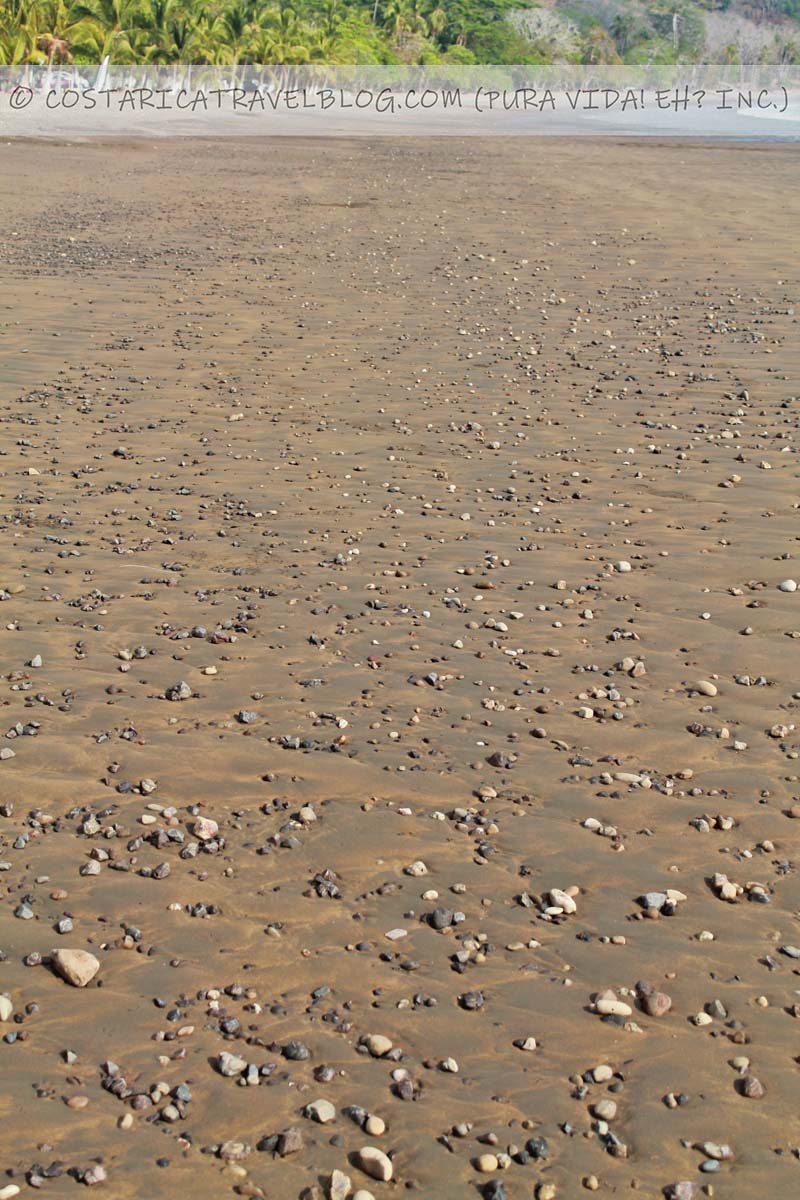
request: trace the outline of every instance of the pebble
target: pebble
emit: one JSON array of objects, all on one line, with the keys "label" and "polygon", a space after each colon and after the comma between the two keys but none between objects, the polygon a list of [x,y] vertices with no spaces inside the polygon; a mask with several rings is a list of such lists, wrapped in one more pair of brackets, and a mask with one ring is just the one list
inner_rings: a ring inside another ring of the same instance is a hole
[{"label": "pebble", "polygon": [[79,949],[58,949],[53,952],[51,960],[55,970],[63,979],[74,987],[83,988],[96,976],[100,968],[100,964],[97,958],[89,952]]},{"label": "pebble", "polygon": [[233,1077],[238,1075],[245,1070],[247,1064],[246,1060],[238,1056],[228,1052],[223,1051],[218,1054],[217,1064],[220,1074],[227,1077]]},{"label": "pebble", "polygon": [[619,999],[613,994],[606,993],[598,997],[595,1001],[595,1010],[602,1015],[612,1015],[624,1017],[628,1017],[632,1015],[633,1011],[632,1007],[626,1002]]},{"label": "pebble", "polygon": [[387,1037],[380,1034],[371,1034],[364,1037],[362,1041],[371,1056],[377,1058],[385,1057],[393,1048],[393,1042]]},{"label": "pebble", "polygon": [[568,914],[573,914],[577,912],[577,906],[573,897],[566,892],[558,888],[551,888],[549,894],[550,904],[559,908]]},{"label": "pebble", "polygon": [[199,840],[205,842],[213,839],[217,837],[219,831],[219,827],[217,822],[209,818],[203,817],[199,817],[194,822],[192,829],[193,836]]},{"label": "pebble", "polygon": [[325,1124],[333,1121],[336,1117],[336,1110],[334,1105],[326,1099],[319,1099],[307,1105],[305,1109],[305,1115],[321,1124]]},{"label": "pebble", "polygon": [[393,1166],[391,1161],[385,1153],[376,1147],[366,1146],[357,1151],[357,1161],[361,1170],[372,1178],[384,1182],[390,1181],[393,1176]]},{"label": "pebble", "polygon": [[728,1144],[722,1143],[722,1144],[711,1141],[707,1141],[700,1144],[699,1149],[709,1158],[724,1161],[731,1160],[734,1156],[731,1148]]},{"label": "pebble", "polygon": [[763,1097],[765,1093],[764,1087],[756,1077],[751,1075],[746,1075],[742,1082],[742,1093],[745,1097],[753,1099],[759,1099]]},{"label": "pebble", "polygon": [[646,1013],[653,1017],[659,1018],[665,1015],[672,1008],[672,1000],[666,993],[655,991],[650,993],[642,999],[642,1005]]},{"label": "pebble", "polygon": [[495,1172],[498,1168],[498,1160],[496,1156],[489,1153],[479,1155],[475,1161],[475,1167],[478,1172],[486,1174]]},{"label": "pebble", "polygon": [[165,693],[167,699],[171,701],[182,701],[191,698],[193,694],[191,687],[186,681],[180,681],[168,687]]},{"label": "pebble", "polygon": [[352,1185],[350,1177],[338,1169],[332,1172],[328,1185],[328,1196],[329,1200],[346,1200],[350,1194]]}]

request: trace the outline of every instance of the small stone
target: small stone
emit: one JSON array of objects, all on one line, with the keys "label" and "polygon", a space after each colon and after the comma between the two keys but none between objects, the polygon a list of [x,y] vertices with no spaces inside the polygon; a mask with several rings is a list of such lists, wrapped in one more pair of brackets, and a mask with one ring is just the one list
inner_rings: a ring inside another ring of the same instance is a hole
[{"label": "small stone", "polygon": [[366,1145],[357,1152],[357,1159],[359,1167],[370,1177],[383,1182],[387,1182],[393,1178],[393,1167],[392,1163],[386,1154],[378,1148]]},{"label": "small stone", "polygon": [[329,1200],[345,1200],[350,1195],[351,1189],[351,1180],[349,1176],[336,1168],[332,1173],[328,1185],[328,1194]]},{"label": "small stone", "polygon": [[742,1095],[748,1098],[758,1099],[763,1097],[765,1093],[765,1089],[761,1083],[755,1076],[748,1075],[743,1078],[741,1090]]},{"label": "small stone", "polygon": [[202,842],[212,840],[217,836],[219,829],[218,823],[211,818],[203,817],[199,817],[194,822],[192,829],[192,835]]},{"label": "small stone", "polygon": [[681,1181],[669,1185],[665,1190],[665,1194],[669,1200],[694,1200],[701,1195],[701,1191],[700,1186],[692,1181]]},{"label": "small stone", "polygon": [[620,1000],[612,993],[604,993],[595,1000],[595,1008],[598,1013],[602,1015],[613,1015],[625,1017],[631,1016],[633,1011],[630,1005],[625,1002]]},{"label": "small stone", "polygon": [[420,860],[418,860],[404,868],[404,874],[414,877],[421,877],[428,874],[428,869],[425,863]]},{"label": "small stone", "polygon": [[707,697],[716,697],[718,694],[718,688],[713,682],[705,680],[698,680],[694,686],[694,690]]},{"label": "small stone", "polygon": [[233,1077],[239,1074],[246,1069],[247,1064],[246,1060],[236,1055],[224,1051],[219,1053],[217,1061],[217,1066],[221,1075],[228,1077]]},{"label": "small stone", "polygon": [[362,1044],[365,1045],[368,1051],[372,1057],[379,1058],[383,1057],[389,1053],[393,1048],[393,1042],[387,1037],[380,1034],[371,1034],[366,1036],[362,1040]]},{"label": "small stone", "polygon": [[726,1161],[730,1160],[734,1157],[732,1149],[728,1144],[719,1144],[711,1141],[707,1141],[699,1144],[699,1149],[709,1158],[721,1161]]},{"label": "small stone", "polygon": [[791,578],[783,581],[778,585],[778,590],[779,590],[785,593],[795,593],[798,589],[798,582]]},{"label": "small stone", "polygon": [[179,681],[166,689],[165,694],[166,698],[171,701],[181,701],[192,697],[192,690],[188,683],[184,681]]},{"label": "small stone", "polygon": [[536,1135],[527,1141],[525,1147],[526,1151],[533,1159],[537,1161],[545,1159],[549,1156],[549,1144],[546,1138],[542,1135]]},{"label": "small stone", "polygon": [[370,1115],[365,1122],[364,1129],[367,1134],[372,1137],[378,1137],[383,1135],[386,1131],[386,1127],[385,1123],[381,1117],[376,1115]]},{"label": "small stone", "polygon": [[311,1103],[306,1106],[304,1112],[307,1117],[316,1121],[321,1124],[326,1124],[336,1119],[336,1107],[329,1101],[322,1098]]},{"label": "small stone", "polygon": [[548,892],[551,905],[561,908],[567,914],[574,914],[578,910],[574,898],[561,889],[557,888],[553,888]]},{"label": "small stone", "polygon": [[0,1021],[4,1022],[9,1020],[13,1013],[13,1003],[8,995],[2,994],[0,997]]},{"label": "small stone", "polygon": [[475,1168],[478,1172],[486,1174],[492,1173],[498,1169],[498,1160],[496,1156],[489,1153],[479,1155],[475,1162]]},{"label": "small stone", "polygon": [[665,993],[658,991],[651,991],[641,999],[642,1006],[645,1012],[650,1016],[657,1018],[664,1016],[671,1009],[672,1003],[671,997]]},{"label": "small stone", "polygon": [[616,1102],[610,1099],[604,1098],[593,1104],[593,1113],[599,1120],[609,1121],[613,1120],[617,1114],[617,1106]]},{"label": "small stone", "polygon": [[250,1152],[250,1147],[246,1143],[229,1139],[221,1144],[218,1151],[219,1157],[229,1164],[238,1162],[244,1159]]},{"label": "small stone", "polygon": [[429,920],[430,926],[439,932],[450,927],[453,923],[454,915],[453,911],[441,906],[435,909],[430,915]]},{"label": "small stone", "polygon": [[60,949],[55,951],[52,956],[52,963],[55,970],[62,978],[73,986],[83,988],[94,978],[100,968],[100,964],[96,957],[87,951],[79,950]]},{"label": "small stone", "polygon": [[302,1133],[299,1128],[292,1126],[283,1131],[278,1137],[276,1145],[276,1151],[279,1157],[283,1158],[298,1152],[303,1149],[304,1143]]},{"label": "small stone", "polygon": [[301,1041],[295,1039],[288,1042],[283,1048],[282,1052],[284,1057],[290,1061],[304,1061],[310,1059],[310,1051],[306,1045]]}]

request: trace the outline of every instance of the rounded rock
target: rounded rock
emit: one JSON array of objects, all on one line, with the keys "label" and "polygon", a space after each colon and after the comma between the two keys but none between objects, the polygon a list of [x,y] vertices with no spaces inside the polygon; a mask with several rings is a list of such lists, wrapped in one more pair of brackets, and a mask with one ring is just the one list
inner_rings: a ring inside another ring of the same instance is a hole
[{"label": "rounded rock", "polygon": [[393,1048],[393,1042],[387,1037],[380,1034],[371,1034],[366,1036],[362,1039],[362,1043],[367,1049],[371,1056],[377,1058],[381,1058],[387,1055]]},{"label": "rounded rock", "polygon": [[377,1147],[364,1146],[357,1153],[357,1162],[362,1171],[372,1178],[382,1182],[389,1182],[393,1176],[393,1164],[386,1154]]},{"label": "rounded rock", "polygon": [[55,970],[63,979],[74,987],[83,988],[93,979],[100,969],[100,963],[94,955],[84,950],[59,949],[52,953],[52,963]]}]

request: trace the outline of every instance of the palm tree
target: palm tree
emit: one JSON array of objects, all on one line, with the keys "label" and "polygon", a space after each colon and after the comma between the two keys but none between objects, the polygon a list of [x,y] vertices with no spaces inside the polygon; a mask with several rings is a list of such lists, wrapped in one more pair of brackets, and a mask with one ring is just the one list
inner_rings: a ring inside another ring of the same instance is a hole
[{"label": "palm tree", "polygon": [[407,0],[387,0],[383,9],[383,23],[398,44],[402,45],[407,23],[408,9]]},{"label": "palm tree", "polygon": [[0,26],[0,66],[14,66],[24,64],[32,61],[32,49],[25,29],[19,25],[5,19]]},{"label": "palm tree", "polygon": [[641,31],[640,23],[634,15],[628,12],[619,12],[614,18],[610,26],[610,32],[617,46],[619,52],[623,57],[637,39]]},{"label": "palm tree", "polygon": [[318,39],[308,25],[300,19],[294,10],[287,6],[268,9],[263,18],[265,24],[256,40],[257,54],[256,61],[290,65],[301,65],[320,60],[318,56]]},{"label": "palm tree", "polygon": [[76,16],[67,0],[11,0],[0,15],[0,65],[37,64],[69,63],[73,61],[73,49],[91,57],[93,39],[86,23]]},{"label": "palm tree", "polygon": [[408,26],[411,32],[422,36],[426,36],[429,28],[423,8],[424,0],[409,0],[408,9]]},{"label": "palm tree", "polygon": [[142,19],[143,28],[136,40],[137,49],[145,62],[149,63],[166,64],[173,61],[172,49],[171,25],[177,14],[179,0],[149,0],[146,12]]},{"label": "palm tree", "polygon": [[252,40],[254,29],[254,19],[257,15],[254,5],[243,0],[234,0],[223,12],[219,21],[220,29],[219,31],[225,46],[224,61],[237,65],[247,46]]},{"label": "palm tree", "polygon": [[334,38],[339,34],[343,23],[344,17],[341,9],[340,0],[325,0],[322,6],[321,21],[321,27],[327,37]]},{"label": "palm tree", "polygon": [[163,16],[156,28],[144,31],[135,38],[135,45],[145,62],[162,65],[177,63],[189,63],[212,64],[216,62],[220,40],[219,32],[203,13],[196,11],[188,13],[179,0],[151,0],[154,10],[160,10]]},{"label": "palm tree", "polygon": [[137,57],[133,44],[147,14],[147,0],[77,0],[72,10],[77,19],[86,21],[91,30],[96,52],[101,59],[107,55],[114,61],[129,63],[137,61]]},{"label": "palm tree", "polygon": [[431,33],[438,38],[443,31],[447,23],[447,14],[439,0],[432,0],[428,7],[427,16],[427,22]]}]

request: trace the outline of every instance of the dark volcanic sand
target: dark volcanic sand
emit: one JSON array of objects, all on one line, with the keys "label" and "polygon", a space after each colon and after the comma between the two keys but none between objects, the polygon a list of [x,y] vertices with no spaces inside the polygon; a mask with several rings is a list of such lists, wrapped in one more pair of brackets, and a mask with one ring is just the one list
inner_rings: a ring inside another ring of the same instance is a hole
[{"label": "dark volcanic sand", "polygon": [[[597,1180],[600,1194],[655,1196],[684,1180],[720,1197],[787,1196],[799,1187],[798,1044],[798,922],[800,595],[777,586],[800,578],[797,469],[799,149],[714,144],[498,141],[19,144],[3,145],[0,312],[3,675],[0,984],[15,1012],[1,1027],[3,1187],[57,1161],[82,1172],[101,1157],[109,1196],[324,1196],[334,1168],[376,1196],[499,1197],[577,1197]],[[69,987],[47,964],[54,948],[92,950],[101,969],[84,990]],[[222,1050],[269,1069],[254,1088],[216,1072]],[[353,1163],[365,1144],[391,1154],[394,1180],[373,1182]],[[640,980],[672,997],[667,1015],[650,1016],[632,993]],[[257,1144],[295,1125],[304,1147],[282,1159]],[[638,898],[669,887],[683,898],[651,921]],[[734,1159],[703,1175],[704,1141],[730,1144]],[[633,1013],[603,1019],[591,1002],[608,987]],[[504,1162],[535,1136],[547,1138],[547,1159]],[[366,1133],[345,1110],[354,1104],[385,1121],[385,1133]],[[42,1196],[73,1195],[78,1186],[67,1173],[43,1181]],[[388,1061],[356,1049],[370,1033],[392,1039]],[[317,1098],[337,1107],[326,1126],[302,1115]],[[550,888],[576,889],[574,914],[550,904]],[[745,890],[728,903],[712,887],[717,871]],[[197,814],[220,825],[205,845],[192,835]],[[607,1126],[592,1114],[601,1099],[618,1105]],[[600,1064],[614,1072],[604,1083],[579,1079]],[[501,1157],[487,1175],[473,1167],[480,1153]],[[299,1062],[282,1054],[293,1039],[311,1052]],[[168,1092],[187,1082],[192,1099],[176,1107]],[[192,697],[170,702],[164,692],[182,680]],[[466,1011],[458,999],[479,991],[484,1005]]]}]

